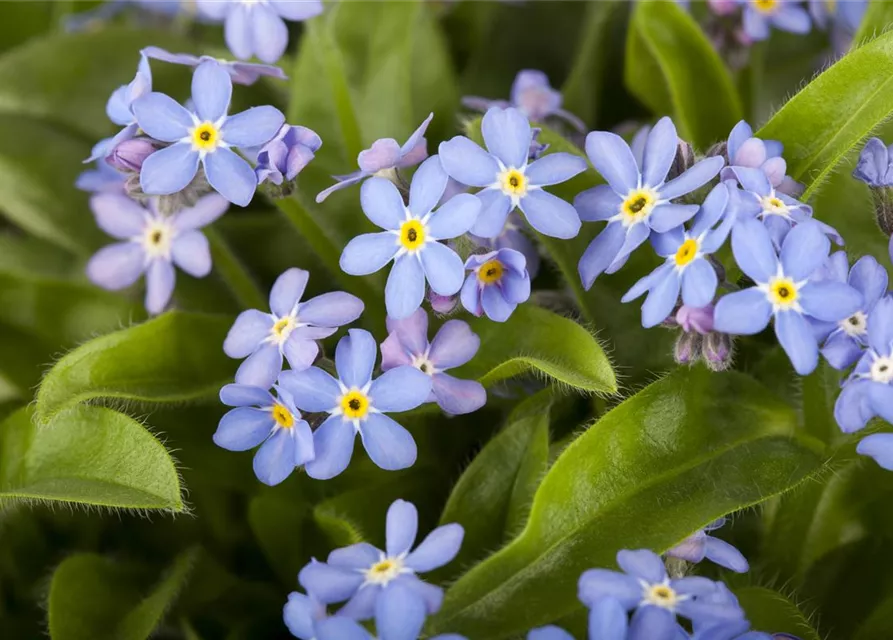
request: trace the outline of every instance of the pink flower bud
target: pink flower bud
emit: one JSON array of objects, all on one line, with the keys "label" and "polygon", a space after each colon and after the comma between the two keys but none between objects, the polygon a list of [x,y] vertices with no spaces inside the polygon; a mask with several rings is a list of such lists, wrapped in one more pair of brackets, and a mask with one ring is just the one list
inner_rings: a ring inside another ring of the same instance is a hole
[{"label": "pink flower bud", "polygon": [[159,148],[154,142],[146,138],[134,138],[123,141],[116,146],[106,158],[106,162],[119,170],[131,172],[139,172],[145,159]]}]

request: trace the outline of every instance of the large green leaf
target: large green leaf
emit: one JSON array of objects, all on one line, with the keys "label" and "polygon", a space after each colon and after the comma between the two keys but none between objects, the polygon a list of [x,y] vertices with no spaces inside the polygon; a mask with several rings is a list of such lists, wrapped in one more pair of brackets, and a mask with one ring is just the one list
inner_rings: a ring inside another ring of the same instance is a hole
[{"label": "large green leaf", "polygon": [[853,50],[816,78],[782,107],[756,135],[765,139],[775,139],[784,143],[788,174],[807,185],[804,199],[812,195],[846,155],[874,130],[888,118],[893,109],[893,33],[886,33],[860,48]]},{"label": "large green leaf", "polygon": [[523,526],[530,502],[547,465],[549,445],[549,412],[552,396],[552,390],[545,390],[518,405],[512,413],[504,430],[495,436],[477,455],[458,480],[448,500],[440,519],[441,524],[457,522],[465,528],[462,547],[456,559],[439,575],[451,577],[505,542]]},{"label": "large green leaf", "polygon": [[674,2],[639,2],[635,7],[627,41],[626,84],[628,89],[657,115],[672,115],[682,138],[703,149],[717,141],[725,139],[734,124],[742,118],[742,106],[726,67],[698,24],[681,6]]},{"label": "large green leaf", "polygon": [[769,633],[783,632],[794,635],[804,640],[821,640],[820,636],[804,614],[795,603],[791,602],[788,598],[774,590],[762,587],[743,587],[734,591],[753,628]]},{"label": "large green leaf", "polygon": [[442,610],[434,620],[432,630],[448,630],[476,637],[505,638],[581,610],[576,594],[577,577],[584,568],[613,566],[615,553],[622,548],[649,548],[661,552],[716,518],[757,503],[793,487],[816,470],[821,462],[821,443],[794,435],[796,413],[755,381],[738,373],[712,374],[701,369],[682,370],[650,386],[615,408],[566,448],[545,477],[536,494],[527,527],[515,541],[469,571],[448,590]]},{"label": "large green leaf", "polygon": [[159,509],[176,512],[183,510],[179,478],[173,461],[164,446],[140,424],[125,415],[106,408],[81,406],[59,413],[49,424],[36,427],[31,409],[23,409],[10,416],[0,426],[0,500],[47,501],[132,509]]},{"label": "large green leaf", "polygon": [[230,317],[171,311],[144,323],[94,339],[78,347],[60,359],[46,375],[38,391],[36,401],[36,418],[43,423],[65,408],[95,399],[112,399],[149,404],[179,402],[213,398],[222,386],[231,380],[237,363],[226,357],[222,350],[223,341],[232,323]]},{"label": "large green leaf", "polygon": [[71,556],[62,562],[53,574],[49,596],[49,627],[52,640],[144,640],[150,636],[162,621],[166,612],[185,585],[196,558],[197,551],[188,551],[179,556],[161,580],[144,597],[141,585],[144,572],[137,568],[110,560],[98,555],[85,553]]},{"label": "large green leaf", "polygon": [[610,362],[595,337],[583,327],[573,321],[528,303],[519,306],[506,323],[496,323],[484,317],[470,321],[472,329],[481,338],[481,348],[471,362],[460,370],[460,376],[477,377],[488,386],[505,379],[529,372],[549,377],[562,384],[588,392],[608,394],[616,392],[617,384]]}]

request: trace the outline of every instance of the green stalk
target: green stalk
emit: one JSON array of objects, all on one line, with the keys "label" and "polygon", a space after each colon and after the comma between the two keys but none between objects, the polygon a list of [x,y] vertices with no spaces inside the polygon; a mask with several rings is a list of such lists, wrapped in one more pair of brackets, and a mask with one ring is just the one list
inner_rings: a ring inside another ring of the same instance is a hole
[{"label": "green stalk", "polygon": [[204,231],[209,241],[213,264],[241,307],[246,309],[250,308],[263,309],[267,308],[267,298],[262,292],[242,262],[234,253],[229,245],[216,228],[207,226]]}]

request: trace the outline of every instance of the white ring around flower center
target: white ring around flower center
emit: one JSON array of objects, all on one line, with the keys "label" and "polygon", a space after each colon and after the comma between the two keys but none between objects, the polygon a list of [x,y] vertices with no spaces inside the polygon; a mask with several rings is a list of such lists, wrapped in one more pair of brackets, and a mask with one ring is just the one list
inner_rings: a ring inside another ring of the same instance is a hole
[{"label": "white ring around flower center", "polygon": [[293,313],[278,318],[273,314],[274,323],[271,329],[267,340],[276,345],[282,345],[288,339],[290,335],[299,325],[299,321],[297,315]]},{"label": "white ring around flower center", "polygon": [[145,252],[149,258],[159,258],[170,259],[172,242],[176,233],[170,221],[166,218],[160,216],[150,220],[144,228],[140,241]]},{"label": "white ring around flower center", "polygon": [[427,354],[421,354],[413,357],[411,364],[414,367],[418,369],[422,372],[430,376],[434,375],[437,371],[433,363],[428,358]]},{"label": "white ring around flower center", "polygon": [[681,596],[669,585],[669,580],[663,582],[654,584],[642,583],[643,589],[643,602],[656,606],[670,610],[674,610],[678,603],[685,598]]},{"label": "white ring around flower center", "polygon": [[871,366],[869,376],[873,381],[885,384],[890,383],[893,379],[893,357],[887,356],[876,358]]},{"label": "white ring around flower center", "polygon": [[367,569],[363,571],[366,583],[384,586],[402,574],[411,571],[404,566],[404,560],[402,556],[386,556],[381,553],[381,558]]},{"label": "white ring around flower center", "polygon": [[862,311],[858,311],[845,320],[839,322],[839,325],[846,334],[852,337],[857,337],[865,335],[867,331],[867,315]]},{"label": "white ring around flower center", "polygon": [[771,194],[760,198],[760,203],[762,210],[761,215],[776,215],[789,218],[790,208],[775,194],[774,189]]}]

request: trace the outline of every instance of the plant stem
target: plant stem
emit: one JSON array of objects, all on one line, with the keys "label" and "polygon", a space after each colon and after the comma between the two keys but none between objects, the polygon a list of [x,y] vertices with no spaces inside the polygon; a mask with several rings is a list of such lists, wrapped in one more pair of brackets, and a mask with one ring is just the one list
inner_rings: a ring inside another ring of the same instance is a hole
[{"label": "plant stem", "polygon": [[213,264],[241,307],[245,309],[253,308],[258,309],[264,309],[267,305],[266,297],[262,292],[246,268],[217,229],[207,226],[204,231],[209,241]]}]

